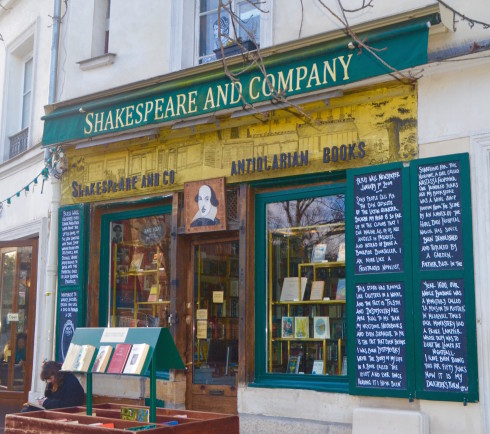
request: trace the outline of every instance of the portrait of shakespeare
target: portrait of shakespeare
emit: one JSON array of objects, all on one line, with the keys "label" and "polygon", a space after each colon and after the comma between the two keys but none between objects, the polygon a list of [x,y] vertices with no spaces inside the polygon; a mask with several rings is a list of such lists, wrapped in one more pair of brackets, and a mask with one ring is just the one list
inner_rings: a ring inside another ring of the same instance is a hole
[{"label": "portrait of shakespeare", "polygon": [[217,207],[219,203],[213,188],[208,185],[204,184],[199,189],[198,193],[195,197],[195,200],[198,205],[198,211],[194,216],[190,225],[192,227],[199,227],[206,226],[217,225],[221,222],[216,216],[218,211]]}]

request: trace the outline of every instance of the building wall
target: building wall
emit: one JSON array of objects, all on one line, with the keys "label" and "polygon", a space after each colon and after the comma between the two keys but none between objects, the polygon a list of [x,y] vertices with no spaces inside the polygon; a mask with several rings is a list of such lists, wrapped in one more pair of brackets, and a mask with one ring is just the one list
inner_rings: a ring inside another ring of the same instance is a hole
[{"label": "building wall", "polygon": [[[26,238],[39,237],[35,338],[31,394],[38,397],[45,387],[38,378],[42,359],[49,356],[39,348],[47,338],[46,329],[45,304],[46,300],[45,289],[46,254],[49,231],[49,210],[52,194],[51,180],[43,184],[40,174],[44,166],[44,152],[40,144],[42,139],[44,107],[48,102],[52,33],[53,0],[3,0],[0,12],[0,31],[3,41],[0,45],[0,201],[4,201],[0,217],[0,241],[8,241]],[[10,159],[7,157],[10,144],[7,136],[18,131],[20,127],[13,121],[18,120],[19,103],[15,99],[21,95],[13,95],[12,80],[20,80],[17,69],[13,68],[15,61],[12,56],[22,57],[32,51],[33,65],[31,107],[28,142],[26,151]],[[37,177],[38,183],[34,190],[31,183],[28,193],[23,189]],[[5,200],[12,195],[11,205],[7,206]],[[14,194],[20,192],[19,198]]]}]

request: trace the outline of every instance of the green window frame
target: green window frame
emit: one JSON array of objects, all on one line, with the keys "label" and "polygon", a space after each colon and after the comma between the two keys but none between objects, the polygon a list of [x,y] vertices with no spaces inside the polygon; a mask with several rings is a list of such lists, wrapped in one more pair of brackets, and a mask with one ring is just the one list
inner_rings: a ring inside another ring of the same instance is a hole
[{"label": "green window frame", "polygon": [[348,377],[337,375],[293,375],[285,373],[267,372],[267,360],[266,355],[268,346],[266,333],[268,300],[266,252],[267,246],[267,239],[266,234],[267,226],[266,219],[267,205],[276,202],[297,200],[336,195],[345,195],[345,183],[341,182],[330,184],[310,186],[299,188],[292,188],[291,185],[313,179],[307,177],[303,179],[297,177],[294,182],[285,181],[282,185],[289,185],[290,189],[270,192],[257,193],[255,199],[255,305],[255,375],[254,382],[249,386],[256,387],[287,388],[308,389],[322,391],[348,393]]}]

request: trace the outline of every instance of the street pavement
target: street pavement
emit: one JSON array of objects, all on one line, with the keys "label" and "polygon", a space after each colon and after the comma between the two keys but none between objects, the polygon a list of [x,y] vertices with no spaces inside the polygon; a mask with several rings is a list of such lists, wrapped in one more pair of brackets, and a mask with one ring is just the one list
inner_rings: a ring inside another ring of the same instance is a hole
[{"label": "street pavement", "polygon": [[16,405],[17,406],[12,406],[4,403],[0,403],[0,434],[4,434],[5,419],[5,415],[8,414],[13,413],[20,412],[21,409]]}]

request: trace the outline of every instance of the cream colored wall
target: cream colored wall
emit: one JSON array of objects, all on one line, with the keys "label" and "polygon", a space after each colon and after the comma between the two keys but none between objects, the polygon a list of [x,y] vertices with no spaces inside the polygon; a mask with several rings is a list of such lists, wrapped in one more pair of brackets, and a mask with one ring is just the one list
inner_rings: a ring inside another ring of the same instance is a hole
[{"label": "cream colored wall", "polygon": [[60,81],[64,84],[60,86],[59,99],[64,100],[143,80],[169,72],[169,64],[171,21],[171,1],[140,0],[137,2],[126,0],[111,1],[109,52],[116,54],[115,63],[85,71],[81,70],[77,62],[91,59],[93,13],[95,0],[71,0],[68,4],[67,12],[63,20],[62,33],[63,42],[60,54]]}]

